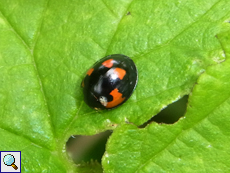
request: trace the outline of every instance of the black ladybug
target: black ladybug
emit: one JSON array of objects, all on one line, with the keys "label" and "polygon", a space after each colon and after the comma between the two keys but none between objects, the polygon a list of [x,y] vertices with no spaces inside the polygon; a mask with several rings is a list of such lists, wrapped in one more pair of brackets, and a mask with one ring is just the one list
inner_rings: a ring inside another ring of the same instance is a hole
[{"label": "black ladybug", "polygon": [[117,107],[122,104],[130,97],[136,86],[138,76],[136,67],[133,61],[128,57],[124,55],[120,54],[112,54],[114,55],[109,55],[101,59],[94,64],[88,71],[85,77],[82,82],[81,86],[83,87],[84,101],[92,108],[97,110],[110,109]]}]

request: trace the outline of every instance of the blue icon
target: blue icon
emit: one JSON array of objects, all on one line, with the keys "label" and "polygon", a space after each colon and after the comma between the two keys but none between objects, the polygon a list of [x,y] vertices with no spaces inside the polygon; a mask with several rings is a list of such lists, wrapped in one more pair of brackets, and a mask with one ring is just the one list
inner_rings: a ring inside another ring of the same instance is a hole
[{"label": "blue icon", "polygon": [[14,163],[15,163],[15,159],[13,155],[9,154],[8,154],[4,156],[3,160],[4,164],[8,166],[12,166],[16,171],[18,168]]}]

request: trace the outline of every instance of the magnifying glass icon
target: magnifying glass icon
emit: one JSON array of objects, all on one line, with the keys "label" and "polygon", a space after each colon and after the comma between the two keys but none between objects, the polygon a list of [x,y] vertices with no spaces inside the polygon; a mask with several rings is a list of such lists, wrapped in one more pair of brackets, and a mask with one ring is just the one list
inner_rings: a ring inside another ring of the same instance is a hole
[{"label": "magnifying glass icon", "polygon": [[4,156],[3,160],[4,164],[8,166],[12,166],[16,171],[18,168],[15,164],[15,159],[13,155],[9,154],[8,154]]}]

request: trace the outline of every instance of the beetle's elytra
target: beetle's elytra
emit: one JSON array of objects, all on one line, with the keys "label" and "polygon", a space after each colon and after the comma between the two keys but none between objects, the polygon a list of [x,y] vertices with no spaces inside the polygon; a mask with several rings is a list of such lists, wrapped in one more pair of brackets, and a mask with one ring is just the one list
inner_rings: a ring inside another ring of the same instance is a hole
[{"label": "beetle's elytra", "polygon": [[130,97],[134,90],[136,86],[138,77],[137,69],[132,59],[124,55],[120,54],[112,54],[114,55],[109,55],[103,58],[98,61],[87,71],[86,75],[81,84],[83,88],[84,98],[85,103],[89,105],[92,108],[98,110],[108,109],[112,109],[119,106],[125,102]]}]

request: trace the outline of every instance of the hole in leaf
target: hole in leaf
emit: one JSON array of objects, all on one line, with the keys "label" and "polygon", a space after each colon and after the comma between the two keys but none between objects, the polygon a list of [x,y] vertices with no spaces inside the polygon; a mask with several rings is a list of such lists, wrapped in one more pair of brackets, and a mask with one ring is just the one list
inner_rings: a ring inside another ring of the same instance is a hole
[{"label": "hole in leaf", "polygon": [[67,142],[66,144],[66,148],[67,152],[74,162],[77,164],[84,162],[96,161],[101,162],[101,159],[105,151],[105,145],[109,136],[110,136],[112,132],[110,131],[106,131],[92,136],[83,136],[79,135],[71,136]]},{"label": "hole in leaf", "polygon": [[169,105],[156,115],[153,117],[148,121],[147,122],[140,126],[140,128],[144,128],[145,126],[153,121],[159,123],[172,124],[178,121],[180,117],[184,116],[186,110],[188,99],[188,95],[185,95],[185,96],[173,103]]}]

